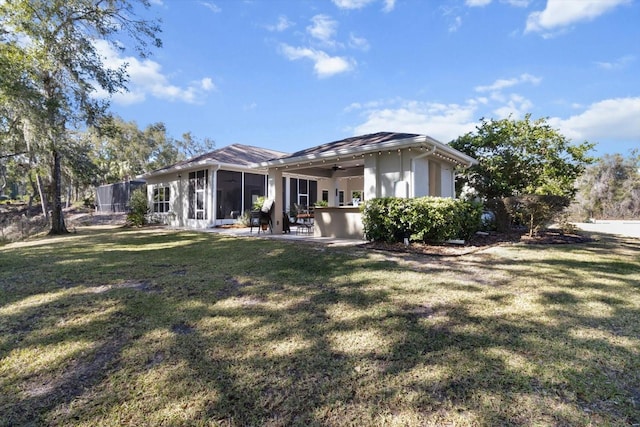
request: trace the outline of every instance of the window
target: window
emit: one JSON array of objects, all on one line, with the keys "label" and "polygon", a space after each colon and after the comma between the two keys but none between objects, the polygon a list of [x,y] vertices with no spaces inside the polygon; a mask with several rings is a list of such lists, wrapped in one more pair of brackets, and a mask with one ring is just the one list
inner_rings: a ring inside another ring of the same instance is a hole
[{"label": "window", "polygon": [[344,191],[340,190],[338,193],[338,205],[340,206],[344,206],[344,198],[345,194]]},{"label": "window", "polygon": [[329,200],[329,191],[327,190],[322,190],[322,200],[326,202],[330,201]]},{"label": "window", "polygon": [[206,170],[202,170],[189,173],[189,206],[188,219],[207,219],[206,200],[206,191],[208,184],[208,175]]},{"label": "window", "polygon": [[169,212],[170,206],[170,188],[167,186],[156,186],[153,191],[153,213],[164,213]]}]

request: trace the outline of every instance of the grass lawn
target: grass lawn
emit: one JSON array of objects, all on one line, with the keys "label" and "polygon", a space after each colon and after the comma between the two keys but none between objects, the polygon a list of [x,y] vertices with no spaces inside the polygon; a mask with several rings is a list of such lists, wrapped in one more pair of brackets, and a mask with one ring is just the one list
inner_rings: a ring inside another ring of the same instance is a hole
[{"label": "grass lawn", "polygon": [[43,425],[219,425],[224,426],[273,425],[640,425],[640,241],[608,238],[581,245],[514,245],[497,247],[462,257],[430,257],[380,253],[359,248],[329,248],[302,243],[226,237],[213,234],[150,229],[79,228],[78,233],[59,238],[48,237],[0,247],[0,426]]}]

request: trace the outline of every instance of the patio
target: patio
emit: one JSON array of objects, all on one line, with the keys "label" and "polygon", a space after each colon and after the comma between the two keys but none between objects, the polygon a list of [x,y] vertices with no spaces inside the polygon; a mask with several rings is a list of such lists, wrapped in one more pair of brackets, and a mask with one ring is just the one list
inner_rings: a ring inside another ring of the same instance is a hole
[{"label": "patio", "polygon": [[[292,225],[291,233],[272,233],[268,231],[260,231],[259,234],[255,228],[252,233],[250,227],[214,227],[196,230],[198,231],[218,233],[224,235],[239,237],[274,239],[306,242],[311,243],[318,243],[323,245],[336,247],[343,246],[355,246],[367,242],[362,239],[344,238],[326,237],[316,236],[312,233],[297,232],[296,228],[299,225]],[[179,229],[187,229],[185,228],[176,228]]]}]

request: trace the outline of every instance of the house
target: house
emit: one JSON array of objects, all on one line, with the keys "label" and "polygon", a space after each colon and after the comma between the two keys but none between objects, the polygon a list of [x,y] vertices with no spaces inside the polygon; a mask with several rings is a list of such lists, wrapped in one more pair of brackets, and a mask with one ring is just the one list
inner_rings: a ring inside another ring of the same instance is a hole
[{"label": "house", "polygon": [[257,163],[284,156],[283,152],[239,144],[234,144],[145,174],[141,177],[146,180],[151,212],[164,223],[173,226],[193,228],[203,228],[235,222],[245,211],[250,210],[256,198],[267,195],[267,173],[254,167]]},{"label": "house", "polygon": [[235,144],[145,175],[148,185],[148,193],[153,212],[162,216],[167,224],[199,228],[234,222],[244,211],[249,210],[257,197],[267,195],[276,201],[273,221],[275,234],[282,231],[282,213],[291,210],[294,205],[312,206],[318,200],[326,200],[328,207],[317,210],[315,233],[323,236],[344,237],[363,236],[358,205],[361,201],[377,197],[415,197],[428,196],[455,197],[455,175],[457,168],[470,166],[475,163],[474,159],[426,135],[386,132],[381,132],[336,141],[288,154],[256,147]]}]

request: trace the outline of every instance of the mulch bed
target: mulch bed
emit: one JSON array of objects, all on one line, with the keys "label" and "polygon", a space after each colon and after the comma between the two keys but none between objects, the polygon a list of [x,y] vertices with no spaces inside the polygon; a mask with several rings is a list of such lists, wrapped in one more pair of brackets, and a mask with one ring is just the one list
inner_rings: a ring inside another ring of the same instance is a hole
[{"label": "mulch bed", "polygon": [[363,244],[362,247],[369,249],[397,252],[410,253],[439,256],[459,256],[469,254],[495,246],[499,245],[520,243],[529,244],[545,245],[568,244],[577,244],[591,242],[592,238],[576,234],[571,234],[563,233],[557,230],[545,230],[532,237],[528,237],[528,233],[521,231],[514,231],[507,233],[492,232],[487,234],[477,234],[464,244],[432,244],[417,242],[412,242],[408,245],[401,243],[371,242]]}]

